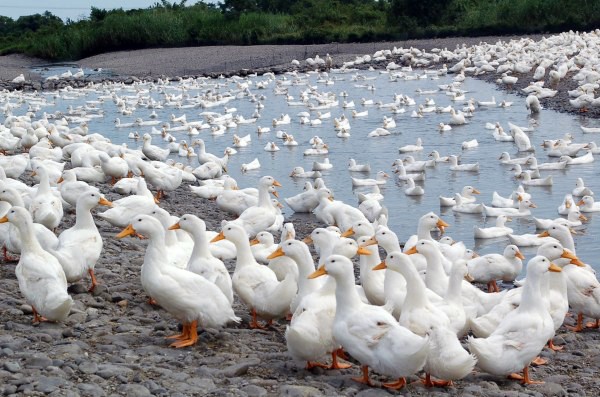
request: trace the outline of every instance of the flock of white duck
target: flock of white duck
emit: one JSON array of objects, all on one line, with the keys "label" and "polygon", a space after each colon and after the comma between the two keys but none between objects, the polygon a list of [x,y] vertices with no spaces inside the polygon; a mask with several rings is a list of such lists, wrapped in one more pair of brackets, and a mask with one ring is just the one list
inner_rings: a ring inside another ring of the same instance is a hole
[{"label": "flock of white duck", "polygon": [[[297,101],[288,94],[289,86],[306,84],[303,74],[296,72],[279,77],[267,74],[254,88],[251,78],[232,77],[237,91],[217,95],[215,83],[205,79],[181,82],[182,95],[178,98],[160,82],[133,86],[131,96],[115,94],[121,85],[92,86],[83,90],[66,89],[53,95],[77,98],[91,91],[104,93],[81,108],[70,107],[66,118],[34,117],[48,102],[40,93],[3,93],[2,102],[6,117],[0,129],[0,148],[9,154],[0,157],[0,236],[6,260],[10,254],[20,254],[16,272],[22,294],[32,307],[35,321],[62,321],[68,316],[73,302],[66,285],[90,277],[92,291],[98,283],[93,271],[104,244],[91,212],[97,205],[110,207],[96,216],[123,230],[116,237],[143,236],[148,239],[140,281],[150,298],[183,324],[182,333],[171,337],[173,347],[191,346],[199,341],[198,328],[218,328],[241,319],[233,312],[234,295],[249,308],[252,328],[291,316],[285,335],[290,356],[310,367],[350,368],[341,358],[346,351],[363,367],[358,381],[371,385],[369,368],[393,380],[384,386],[398,390],[406,384],[405,377],[424,371],[426,386],[447,385],[470,374],[474,368],[496,375],[507,375],[530,384],[529,364],[544,364],[538,356],[544,346],[558,350],[551,340],[571,307],[578,315],[576,331],[583,330],[583,316],[596,320],[590,326],[598,327],[600,316],[600,285],[592,268],[578,259],[571,229],[586,221],[584,213],[600,211],[600,205],[581,177],[559,206],[557,219],[533,219],[542,233],[518,235],[505,225],[512,217],[532,217],[533,199],[520,185],[508,199],[494,192],[490,206],[475,201],[480,191],[468,185],[452,197],[439,197],[439,204],[456,212],[498,217],[495,227],[474,227],[475,238],[506,238],[505,251],[479,256],[448,236],[436,240],[449,225],[432,211],[420,217],[415,235],[398,237],[388,226],[380,188],[391,177],[381,170],[375,179],[351,178],[352,186],[371,186],[374,190],[360,194],[358,208],[335,199],[320,175],[335,166],[327,160],[315,162],[311,171],[293,167],[292,178],[310,178],[301,194],[283,199],[294,212],[312,212],[323,225],[300,242],[291,223],[284,223],[276,188],[282,185],[272,176],[261,177],[256,188],[240,189],[227,172],[229,158],[251,142],[251,136],[236,136],[222,157],[209,153],[199,134],[219,135],[241,124],[256,123],[262,107],[261,96],[253,90],[273,86],[274,93],[287,96],[289,106],[306,106],[299,122],[316,126],[331,117],[331,109],[356,107],[344,92],[341,106],[337,95],[308,87]],[[514,84],[513,73],[524,73],[537,66],[526,106],[533,112],[539,112],[538,98],[551,93],[544,86],[547,71],[550,85],[572,72],[586,96],[598,88],[597,32],[580,34],[566,33],[537,41],[525,40],[425,52],[414,49],[394,49],[359,58],[336,71],[350,73],[358,84],[368,84],[368,78],[352,69],[357,64],[396,55],[409,65],[421,67],[453,61],[452,68],[429,69],[421,76],[390,61],[386,69],[390,80],[434,78],[450,70],[457,74],[454,83],[439,87],[457,104],[465,103],[464,110],[436,107],[432,98],[419,105],[407,95],[397,95],[389,105],[362,98],[363,111],[351,113],[353,118],[368,116],[369,103],[398,115],[415,105],[414,118],[448,112],[448,124],[440,123],[440,133],[465,123],[479,109],[513,104],[504,102],[465,100],[460,87],[466,73],[500,72],[503,84]],[[504,151],[499,162],[516,167],[515,175],[525,187],[553,184],[552,176],[540,177],[541,172],[592,162],[596,144],[573,142],[570,133],[543,146],[559,162],[541,163],[534,156],[528,129],[509,123],[510,134],[498,123],[487,123],[496,140],[513,143],[518,153],[528,154],[514,158]],[[136,108],[225,108],[223,113],[205,111],[196,123],[174,116],[160,128],[154,109],[150,119],[124,124],[117,119],[116,128],[151,127],[138,151],[111,143],[104,135],[88,132],[88,122],[102,116],[101,101],[113,101],[124,115],[132,115]],[[235,216],[217,232],[208,231],[205,222],[192,213],[174,217],[158,205],[163,196],[177,189],[184,182],[190,183],[192,192]],[[457,155],[442,156],[435,149],[426,162],[409,155],[392,163],[395,176],[404,183],[406,196],[424,195],[420,182],[429,168],[447,164],[450,172],[480,172],[479,164],[460,164]],[[522,246],[538,246],[537,254],[526,263],[526,278],[518,281],[518,288],[500,292],[497,281],[513,282],[523,270]],[[231,100],[249,98],[256,106],[256,114],[247,119],[226,106]],[[105,183],[109,178],[113,189],[126,197],[109,203],[92,183]],[[351,120],[343,115],[333,121],[337,137],[349,138]],[[65,208],[75,207],[76,223],[56,236]],[[315,135],[304,155],[327,154],[328,144]],[[367,137],[387,136],[396,127],[392,115]],[[168,159],[175,155],[197,158],[201,165],[194,169]],[[32,188],[18,179],[28,169],[36,175],[38,184]],[[419,153],[424,147],[420,137],[415,144],[398,148],[400,153]],[[348,170],[367,173],[371,166],[349,159]],[[291,134],[277,131],[283,145],[299,145]],[[273,128],[293,123],[288,115],[272,120]],[[261,167],[258,158],[241,166],[244,172]],[[333,84],[333,72],[319,75],[325,86]],[[358,255],[360,283],[356,285],[353,258]],[[148,99],[149,90],[160,91],[164,101]],[[235,268],[231,276],[223,261],[235,258]],[[488,293],[476,288],[470,281],[488,284]],[[475,138],[463,144],[462,150],[478,146]],[[202,93],[192,98],[185,87],[197,88]],[[275,141],[268,143],[264,151],[279,151]],[[308,244],[313,244],[320,259],[315,263]],[[29,107],[25,115],[12,115],[25,104]],[[172,134],[189,134],[190,145]],[[163,146],[152,145],[153,135],[163,140]],[[258,127],[258,134],[270,132],[268,127]],[[278,244],[272,233],[282,233]],[[380,248],[387,253],[382,261]]]}]

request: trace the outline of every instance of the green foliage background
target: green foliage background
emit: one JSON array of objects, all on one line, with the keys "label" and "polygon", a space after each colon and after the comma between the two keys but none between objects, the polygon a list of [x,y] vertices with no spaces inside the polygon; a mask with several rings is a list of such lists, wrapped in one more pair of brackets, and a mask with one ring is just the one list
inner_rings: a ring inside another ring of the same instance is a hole
[{"label": "green foliage background", "polygon": [[49,12],[21,17],[16,20],[0,15],[0,54],[18,52],[50,60],[73,60],[105,52],[146,48],[205,45],[304,44],[339,42],[361,42],[449,36],[467,36],[512,34],[594,29],[600,26],[600,0],[338,0],[224,0],[217,5],[200,2],[188,6],[184,0],[178,3],[163,0],[148,9],[128,10],[106,10],[93,7],[88,18],[80,21],[63,21]]}]

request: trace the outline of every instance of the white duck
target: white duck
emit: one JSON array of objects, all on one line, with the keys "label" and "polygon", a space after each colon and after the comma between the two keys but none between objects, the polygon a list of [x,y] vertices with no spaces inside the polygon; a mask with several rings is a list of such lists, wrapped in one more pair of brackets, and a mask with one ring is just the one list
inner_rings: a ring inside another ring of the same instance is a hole
[{"label": "white duck", "polygon": [[150,134],[144,134],[143,139],[143,143],[142,152],[148,159],[158,161],[162,161],[166,160],[170,153],[170,149],[163,149],[155,145],[152,145],[152,138]]},{"label": "white duck", "polygon": [[378,185],[382,185],[386,183],[388,178],[389,178],[389,175],[383,171],[379,171],[377,174],[376,179],[372,179],[366,178],[367,179],[362,179],[351,177],[352,182],[352,186],[365,186]]},{"label": "white duck", "polygon": [[405,180],[407,185],[403,192],[408,196],[420,196],[424,195],[425,191],[424,191],[423,187],[419,186],[416,185],[414,179],[409,177]]},{"label": "white duck", "polygon": [[169,230],[175,230],[180,229],[189,233],[194,241],[194,247],[189,261],[187,264],[186,270],[200,275],[218,287],[231,305],[233,302],[233,296],[232,281],[227,269],[221,260],[213,256],[209,247],[209,239],[206,230],[206,225],[203,220],[192,214],[185,214],[180,217],[178,222],[169,227]]},{"label": "white duck", "polygon": [[220,328],[230,322],[239,322],[240,320],[235,314],[228,300],[217,286],[203,277],[192,272],[168,265],[168,254],[163,245],[165,229],[158,220],[148,215],[139,215],[134,218],[132,223],[116,237],[120,238],[141,233],[149,239],[141,271],[141,282],[144,289],[160,306],[183,323],[183,333],[167,338],[178,340],[169,346],[179,348],[193,345],[198,342],[197,326],[204,328]]},{"label": "white duck", "polygon": [[481,228],[476,226],[473,227],[474,231],[474,237],[481,239],[494,238],[506,236],[509,234],[513,233],[513,229],[504,225],[509,221],[508,216],[502,214],[497,217],[495,226],[485,228]]},{"label": "white duck", "polygon": [[576,187],[572,190],[572,195],[580,197],[588,195],[589,196],[593,196],[594,194],[592,190],[588,187],[586,187],[584,183],[583,178],[577,178],[576,183]]},{"label": "white duck", "polygon": [[531,215],[531,208],[538,208],[535,204],[529,200],[520,200],[518,203],[518,208],[503,208],[489,207],[484,205],[484,212],[487,217],[493,217],[501,215],[505,215],[509,217],[526,217]]},{"label": "white duck", "polygon": [[285,203],[295,212],[303,213],[306,212],[311,212],[317,207],[318,203],[317,190],[313,187],[312,183],[307,181],[305,184],[304,191],[292,197],[284,198]]},{"label": "white duck", "polygon": [[[481,192],[469,184],[463,187],[460,193],[461,198],[463,203],[472,203],[476,201],[476,198],[472,195],[477,195]],[[439,196],[440,206],[452,206],[456,205],[456,201],[454,197],[447,197]]]},{"label": "white duck", "polygon": [[156,203],[152,194],[148,189],[144,178],[139,178],[135,196],[131,195],[118,200],[113,201],[113,207],[105,211],[96,215],[105,220],[114,226],[120,227],[124,227],[128,225],[133,217],[140,214],[149,214],[154,210]]},{"label": "white duck", "polygon": [[240,226],[230,222],[224,226],[222,231],[211,242],[227,239],[235,244],[237,252],[236,266],[232,279],[233,288],[240,299],[251,311],[252,319],[250,323],[250,328],[262,328],[257,319],[260,317],[270,322],[275,319],[284,317],[289,311],[291,302],[297,292],[297,283],[293,274],[289,274],[283,281],[279,282],[274,272],[267,267],[257,263],[252,254],[246,231]]},{"label": "white duck", "polygon": [[362,366],[362,377],[354,379],[359,382],[371,385],[368,371],[370,367],[376,371],[399,380],[385,386],[390,388],[399,389],[406,384],[404,377],[412,374],[418,371],[424,366],[428,351],[428,340],[417,335],[399,325],[392,315],[382,308],[365,304],[361,300],[354,286],[353,266],[350,260],[340,255],[333,255],[328,258],[323,266],[309,276],[313,278],[327,274],[336,279],[336,297],[337,305],[333,328],[333,336]]},{"label": "white duck", "polygon": [[87,183],[82,181],[77,180],[75,172],[71,170],[64,171],[62,176],[57,182],[59,185],[59,190],[61,194],[62,199],[70,205],[74,207],[76,206],[77,200],[81,194],[89,190],[93,190],[99,192],[98,188],[91,186]]},{"label": "white duck", "polygon": [[[389,268],[393,271],[398,272],[406,279],[407,294],[398,323],[418,335],[424,336],[429,335],[429,350],[425,367],[426,374],[425,385],[429,387],[434,386],[449,385],[449,381],[465,377],[471,372],[476,360],[462,348],[456,336],[456,331],[450,330],[450,321],[447,315],[438,307],[430,302],[427,295],[425,284],[414,267],[409,257],[401,252],[396,251],[389,254],[384,262],[376,266],[374,270]],[[431,375],[438,377],[448,381],[431,381]],[[458,278],[459,286],[463,278]],[[460,291],[458,297],[460,300]]]},{"label": "white duck", "polygon": [[450,170],[455,171],[480,172],[479,171],[479,163],[463,164],[458,164],[458,157],[455,155],[450,155],[449,158],[450,166]]},{"label": "white duck", "polygon": [[600,211],[600,202],[595,202],[593,197],[588,195],[589,196],[585,196],[576,204],[579,206],[579,210],[582,212],[596,212]]},{"label": "white duck", "polygon": [[[94,272],[94,267],[100,256],[103,246],[103,240],[94,222],[91,212],[92,209],[99,205],[110,206],[113,204],[105,199],[100,193],[93,191],[89,191],[81,194],[77,201],[76,210],[76,220],[74,226],[63,231],[58,238],[58,246],[53,249],[49,249],[49,252],[57,258],[63,268],[67,281],[71,283],[81,280],[88,273],[92,281],[89,290],[92,293],[97,285],[97,281]],[[80,247],[85,247],[84,251]]]},{"label": "white duck", "polygon": [[277,214],[269,197],[269,188],[282,185],[270,176],[264,176],[259,180],[258,195],[258,201],[256,205],[249,207],[241,213],[239,217],[230,223],[233,223],[241,226],[247,233],[250,237],[254,237],[259,232],[268,228],[275,223]]},{"label": "white duck", "polygon": [[370,172],[371,169],[369,164],[357,164],[355,159],[351,158],[349,161],[348,166],[348,170],[354,172]]},{"label": "white duck", "polygon": [[543,275],[549,271],[558,272],[562,270],[543,256],[536,256],[527,264],[527,282],[524,287],[520,306],[505,317],[493,333],[487,339],[468,337],[469,349],[478,359],[478,367],[487,372],[496,375],[509,375],[516,371],[523,370],[523,377],[513,375],[513,379],[519,379],[526,384],[536,383],[530,379],[528,369],[530,363],[540,352],[546,343],[554,334],[554,325],[540,291]]},{"label": "white duck", "polygon": [[412,145],[413,144],[403,146],[398,149],[399,153],[415,152],[422,151],[423,147],[421,138],[417,138],[416,144]]},{"label": "white duck", "polygon": [[60,223],[63,217],[63,209],[62,202],[58,196],[51,190],[48,172],[44,166],[39,165],[34,168],[34,173],[40,176],[40,182],[37,191],[33,197],[29,207],[34,222],[42,224],[50,230],[54,230]]},{"label": "white duck", "polygon": [[67,292],[67,280],[60,264],[56,258],[41,247],[34,233],[31,215],[23,207],[12,207],[4,217],[0,218],[0,223],[9,222],[18,228],[21,239],[21,255],[15,271],[19,283],[19,287],[27,303],[32,306],[34,317],[34,322],[47,321],[62,321],[66,319],[70,312],[73,301]]},{"label": "white duck", "polygon": [[517,246],[513,245],[507,245],[502,254],[493,253],[477,257],[467,261],[468,274],[473,277],[473,281],[487,283],[489,292],[500,292],[495,280],[501,280],[507,282],[512,282],[520,273],[522,269],[522,262],[525,258],[519,250]]}]

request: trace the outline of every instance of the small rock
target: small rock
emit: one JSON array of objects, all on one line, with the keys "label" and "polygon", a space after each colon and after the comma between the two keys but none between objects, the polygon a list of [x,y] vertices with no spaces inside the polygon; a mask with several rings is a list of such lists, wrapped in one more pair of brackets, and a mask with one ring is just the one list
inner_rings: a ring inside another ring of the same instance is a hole
[{"label": "small rock", "polygon": [[144,386],[140,384],[124,384],[119,387],[118,390],[121,393],[130,397],[140,397],[151,396],[150,391]]},{"label": "small rock", "polygon": [[289,385],[285,385],[280,388],[280,396],[295,397],[316,397],[321,396],[324,394],[317,389],[313,387],[305,386]]},{"label": "small rock", "polygon": [[391,394],[386,391],[382,389],[367,389],[359,392],[354,396],[357,397],[380,397],[391,396]]},{"label": "small rock", "polygon": [[567,393],[565,389],[560,385],[556,383],[550,382],[546,382],[538,387],[537,390],[538,390],[545,396],[567,396]]},{"label": "small rock", "polygon": [[127,307],[128,303],[128,301],[126,300],[121,300],[117,302],[117,305],[122,308],[123,308]]},{"label": "small rock", "polygon": [[49,357],[44,354],[40,353],[37,353],[30,357],[26,360],[25,365],[28,368],[40,368],[42,369],[52,365],[52,361]]},{"label": "small rock", "polygon": [[222,375],[229,378],[234,377],[240,376],[246,374],[250,366],[254,366],[260,363],[260,359],[251,360],[232,365],[226,368],[221,371]]},{"label": "small rock", "polygon": [[268,394],[267,390],[261,387],[254,385],[249,385],[242,388],[241,391],[245,392],[248,396],[249,397],[262,397],[267,395]]},{"label": "small rock", "polygon": [[76,386],[83,397],[103,397],[106,395],[100,386],[92,384],[93,383],[81,383]]},{"label": "small rock", "polygon": [[82,363],[78,366],[79,371],[86,374],[93,374],[97,372],[98,370],[98,365],[94,362],[87,361]]},{"label": "small rock", "polygon": [[18,372],[21,368],[18,362],[5,362],[4,364],[4,368],[8,371],[14,373]]},{"label": "small rock", "polygon": [[56,377],[51,377],[41,376],[38,380],[35,389],[40,392],[45,393],[51,393],[58,389],[58,388],[66,383],[62,378]]}]

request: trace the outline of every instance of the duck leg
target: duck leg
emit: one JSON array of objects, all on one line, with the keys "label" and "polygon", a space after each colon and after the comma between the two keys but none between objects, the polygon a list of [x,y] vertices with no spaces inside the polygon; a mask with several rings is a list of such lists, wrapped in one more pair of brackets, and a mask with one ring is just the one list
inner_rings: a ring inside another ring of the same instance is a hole
[{"label": "duck leg", "polygon": [[189,346],[196,344],[199,338],[197,332],[197,319],[192,322],[187,324],[189,335],[188,333],[188,338],[177,342],[173,343],[169,346],[177,348],[181,348]]},{"label": "duck leg", "polygon": [[96,286],[98,285],[97,280],[95,276],[94,271],[93,269],[88,269],[88,274],[90,275],[91,279],[91,285],[88,290],[88,292],[92,293],[94,291]]},{"label": "duck leg", "polygon": [[339,349],[331,353],[332,357],[332,362],[331,366],[327,367],[330,369],[346,369],[351,367],[352,365],[351,364],[341,363],[338,362],[338,354]]},{"label": "duck leg", "polygon": [[521,382],[521,383],[526,385],[533,384],[542,384],[545,382],[541,381],[537,381],[531,380],[531,378],[529,376],[529,368],[527,365],[523,370],[523,378]]},{"label": "duck leg", "polygon": [[399,390],[405,386],[406,384],[406,380],[403,376],[402,378],[399,378],[397,382],[388,383],[384,383],[383,386],[383,387],[394,390]]},{"label": "duck leg", "polygon": [[569,326],[565,327],[574,332],[581,332],[583,329],[583,313],[578,313],[577,319],[577,323],[575,327]]},{"label": "duck leg", "polygon": [[535,365],[536,366],[546,365],[547,364],[547,360],[539,356],[532,360],[531,364]]},{"label": "duck leg", "polygon": [[496,280],[493,280],[487,283],[488,289],[488,293],[497,292],[499,292],[499,289],[497,285]]},{"label": "duck leg", "polygon": [[251,315],[252,313],[252,319],[249,325],[251,329],[266,329],[266,326],[263,326],[258,323],[258,317],[255,309],[252,309]]},{"label": "duck leg", "polygon": [[46,322],[49,321],[49,320],[42,316],[40,316],[36,309],[32,305],[32,312],[34,316],[34,318],[32,322],[34,324],[42,322]]},{"label": "duck leg", "polygon": [[6,262],[17,262],[18,260],[18,258],[9,256],[8,253],[7,249],[4,245],[3,250],[3,254],[5,263]]},{"label": "duck leg", "polygon": [[363,365],[362,368],[362,377],[356,377],[351,379],[359,383],[365,384],[369,386],[373,386],[373,384],[370,380],[369,375],[369,368],[367,365]]},{"label": "duck leg", "polygon": [[307,361],[307,363],[305,367],[306,370],[309,370],[317,367],[327,369],[330,367],[328,365],[318,362],[311,361]]},{"label": "duck leg", "polygon": [[452,381],[440,380],[432,380],[431,377],[430,373],[426,373],[426,376],[424,380],[422,380],[423,384],[427,387],[442,387],[453,386],[453,385]]},{"label": "duck leg", "polygon": [[183,340],[188,339],[189,335],[189,326],[185,324],[183,326],[182,333],[180,334],[169,336],[165,338],[167,339],[172,339]]},{"label": "duck leg", "polygon": [[551,339],[550,339],[547,344],[548,348],[554,351],[560,351],[564,349],[564,346],[557,346],[553,344],[553,340]]},{"label": "duck leg", "polygon": [[592,328],[596,329],[600,328],[600,319],[596,319],[596,321],[594,322],[590,322],[586,324],[586,328]]}]

